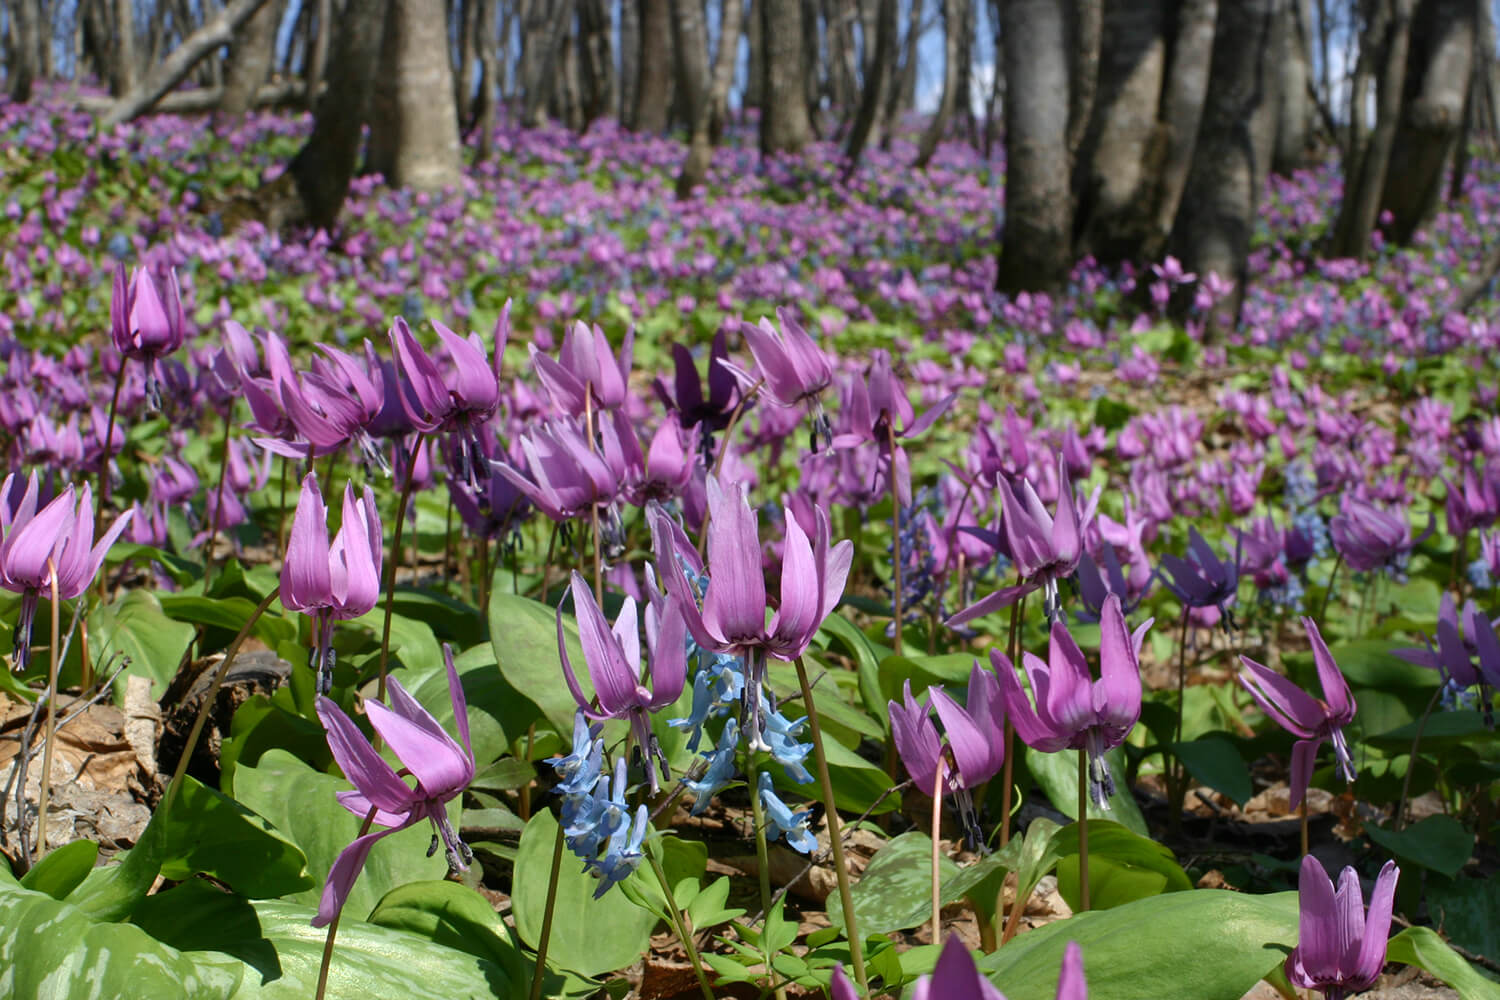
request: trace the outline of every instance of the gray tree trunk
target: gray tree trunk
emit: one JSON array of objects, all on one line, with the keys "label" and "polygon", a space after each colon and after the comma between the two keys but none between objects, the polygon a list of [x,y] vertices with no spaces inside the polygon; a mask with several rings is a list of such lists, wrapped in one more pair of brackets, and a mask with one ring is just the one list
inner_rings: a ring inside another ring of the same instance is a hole
[{"label": "gray tree trunk", "polygon": [[746,12],[743,30],[748,42],[747,73],[742,105],[746,108],[762,109],[765,102],[765,76],[764,15],[760,4],[751,3]]},{"label": "gray tree trunk", "polygon": [[939,106],[923,134],[914,166],[920,169],[925,169],[932,157],[951,117],[958,98],[960,82],[960,37],[963,30],[964,6],[961,0],[943,0],[944,40],[944,67],[943,88]]},{"label": "gray tree trunk", "polygon": [[1360,65],[1365,67],[1367,51],[1370,65],[1379,64],[1376,124],[1366,140],[1363,130],[1355,126],[1363,116],[1363,108],[1351,121],[1351,152],[1345,165],[1345,193],[1329,249],[1331,256],[1364,258],[1368,254],[1400,117],[1401,96],[1406,72],[1411,22],[1416,0],[1381,0],[1378,11],[1361,45]]},{"label": "gray tree trunk", "polygon": [[532,7],[539,12],[536,18],[527,18],[524,67],[522,123],[533,127],[542,124],[547,103],[565,74],[559,71],[559,63],[563,61],[565,43],[574,12],[574,0],[553,0],[550,7],[542,0],[532,0]]},{"label": "gray tree trunk", "polygon": [[1468,94],[1472,83],[1479,14],[1479,0],[1420,0],[1412,24],[1401,111],[1381,200],[1381,209],[1393,215],[1386,234],[1399,244],[1409,243],[1416,231],[1436,212],[1441,199],[1444,173],[1457,148],[1464,125]]},{"label": "gray tree trunk", "polygon": [[1213,338],[1217,331],[1237,323],[1245,291],[1250,240],[1274,145],[1279,75],[1271,60],[1278,51],[1277,34],[1289,28],[1288,0],[1241,0],[1220,7],[1212,54],[1212,68],[1192,165],[1169,244],[1170,250],[1190,270],[1202,275],[1214,273],[1235,283],[1226,308],[1211,318],[1206,335]]},{"label": "gray tree trunk", "polygon": [[1058,290],[1066,283],[1071,261],[1072,226],[1071,165],[1068,147],[1070,97],[1069,70],[1071,51],[1066,11],[1057,0],[1004,0],[1002,7],[1003,52],[1007,79],[1005,140],[1007,155],[1004,234],[998,262],[997,289],[1011,294],[1025,290]]},{"label": "gray tree trunk", "polygon": [[284,8],[283,0],[269,0],[241,28],[235,35],[225,73],[220,109],[225,115],[240,116],[253,107],[260,87],[268,78],[273,60],[276,36]]},{"label": "gray tree trunk", "polygon": [[889,87],[896,45],[897,19],[897,0],[878,0],[879,4],[873,48],[869,50],[860,104],[845,149],[846,163],[842,178],[847,182],[858,168],[863,152],[871,139],[878,131],[878,122],[884,106],[884,97]]},{"label": "gray tree trunk", "polygon": [[122,96],[134,89],[137,75],[136,35],[132,0],[113,0],[114,19],[113,36],[115,53],[113,62],[114,76],[111,81],[111,92],[116,96]]},{"label": "gray tree trunk", "polygon": [[1281,51],[1273,63],[1279,71],[1277,134],[1273,153],[1272,168],[1277,174],[1287,174],[1308,164],[1310,157],[1313,120],[1312,89],[1312,66],[1309,36],[1305,28],[1310,19],[1309,0],[1290,0],[1292,18],[1289,30],[1279,33]]},{"label": "gray tree trunk", "polygon": [[690,127],[697,121],[700,110],[708,98],[709,80],[707,27],[702,0],[670,0],[675,77],[674,98]]},{"label": "gray tree trunk", "polygon": [[704,181],[711,160],[714,138],[713,119],[727,112],[728,93],[732,84],[742,21],[742,0],[724,0],[719,45],[715,58],[709,96],[700,109],[698,118],[694,123],[689,144],[689,151],[677,180],[676,193],[679,198],[688,197],[694,189]]},{"label": "gray tree trunk", "polygon": [[332,0],[316,0],[316,23],[311,35],[306,75],[307,94],[309,105],[316,110],[319,90],[327,73],[329,55],[330,41],[334,33]]},{"label": "gray tree trunk", "polygon": [[580,73],[582,112],[585,127],[596,119],[609,115],[615,104],[615,77],[610,35],[612,28],[609,9],[605,0],[578,0],[578,61]]},{"label": "gray tree trunk", "polygon": [[640,0],[639,75],[634,120],[635,130],[650,134],[660,134],[666,131],[670,107],[672,61],[671,0]]},{"label": "gray tree trunk", "polygon": [[11,6],[12,20],[11,27],[13,34],[10,47],[10,63],[7,67],[9,99],[21,103],[29,100],[34,82],[40,70],[40,52],[45,47],[42,40],[42,18],[38,0],[15,0]]},{"label": "gray tree trunk", "polygon": [[[899,44],[900,58],[898,65],[894,51],[887,59],[890,65],[883,78],[883,100],[872,128],[872,141],[878,141],[883,149],[888,149],[903,110],[912,107],[906,99],[907,95],[914,94],[918,60],[917,39],[920,33],[921,21],[924,10],[924,0],[908,0],[908,22],[905,37]],[[893,37],[893,48],[898,44]]]},{"label": "gray tree trunk", "polygon": [[389,0],[383,37],[381,67],[375,86],[376,114],[372,117],[368,168],[380,173],[393,185],[431,191],[461,184],[462,166],[450,60],[447,47],[447,24],[442,0]]},{"label": "gray tree trunk", "polygon": [[1153,208],[1154,223],[1142,248],[1141,259],[1154,260],[1163,252],[1171,235],[1192,165],[1207,96],[1219,14],[1218,0],[1179,0],[1176,29],[1162,106],[1161,121],[1165,127],[1164,148],[1161,154],[1160,181]]},{"label": "gray tree trunk", "polygon": [[635,118],[637,97],[639,82],[641,33],[640,6],[633,0],[622,0],[620,7],[619,45],[620,51],[620,77],[618,114],[623,127],[632,130],[636,129]]},{"label": "gray tree trunk", "polygon": [[761,11],[764,80],[762,92],[763,102],[760,130],[760,149],[763,155],[779,152],[798,152],[811,141],[812,133],[806,100],[803,55],[803,20],[800,0],[762,0],[758,5]]}]

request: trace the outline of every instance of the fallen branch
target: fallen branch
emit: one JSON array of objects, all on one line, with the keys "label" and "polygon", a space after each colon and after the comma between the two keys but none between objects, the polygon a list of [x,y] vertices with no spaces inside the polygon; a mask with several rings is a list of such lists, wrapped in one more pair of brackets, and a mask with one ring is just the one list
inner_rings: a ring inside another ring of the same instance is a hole
[{"label": "fallen branch", "polygon": [[185,39],[135,87],[121,97],[101,119],[99,125],[101,131],[108,131],[150,109],[189,74],[199,61],[213,51],[232,42],[236,30],[269,0],[234,0]]},{"label": "fallen branch", "polygon": [[[202,87],[167,93],[149,109],[159,113],[200,113],[216,110],[221,103],[223,92],[222,87]],[[302,81],[287,81],[263,85],[258,90],[252,102],[255,107],[271,107],[287,105],[300,105],[305,103],[306,87]],[[105,115],[117,105],[118,99],[100,95],[82,95],[75,102],[80,109],[96,115]]]}]

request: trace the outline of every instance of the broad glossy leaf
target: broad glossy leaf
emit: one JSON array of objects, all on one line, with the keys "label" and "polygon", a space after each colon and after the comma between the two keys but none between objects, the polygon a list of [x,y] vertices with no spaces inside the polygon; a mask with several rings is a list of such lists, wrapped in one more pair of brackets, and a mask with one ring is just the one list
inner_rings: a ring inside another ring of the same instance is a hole
[{"label": "broad glossy leaf", "polygon": [[[576,704],[564,680],[557,645],[557,631],[554,609],[529,599],[502,592],[491,594],[489,613],[491,639],[503,681],[514,691],[507,700],[511,715],[502,717],[502,724],[513,739],[524,733],[528,722],[541,714],[559,733],[570,733]],[[586,697],[593,694],[575,623],[571,615],[564,614],[564,628],[570,660]]]},{"label": "broad glossy leaf", "polygon": [[235,800],[184,775],[184,783],[171,808],[171,814],[164,833],[162,876],[178,881],[199,873],[210,874],[249,898],[272,898],[310,889],[314,885],[302,852],[290,840],[262,817]]},{"label": "broad glossy leaf", "polygon": [[52,851],[22,877],[19,884],[24,888],[44,893],[56,899],[65,899],[87,876],[93,869],[98,853],[98,844],[88,840],[77,840]]},{"label": "broad glossy leaf", "polygon": [[[919,831],[910,831],[889,841],[877,851],[860,879],[852,888],[851,893],[859,932],[863,936],[913,928],[930,919],[932,894],[931,838]],[[844,922],[841,900],[835,893],[826,902],[827,912],[831,925],[843,928]],[[959,875],[959,867],[944,855],[939,856],[939,873],[944,882]]]},{"label": "broad glossy leaf", "polygon": [[512,982],[518,985],[529,982],[530,975],[512,931],[482,895],[456,882],[442,880],[407,883],[392,890],[376,905],[368,923],[417,935],[435,943],[493,963],[503,968]]},{"label": "broad glossy leaf", "polygon": [[1012,1000],[1054,1000],[1063,952],[1070,940],[1081,945],[1090,1000],[1238,1000],[1285,957],[1296,942],[1298,923],[1297,893],[1289,892],[1260,896],[1216,890],[1196,890],[1151,897],[1111,909],[1081,914],[1023,934],[994,953],[978,958],[979,969]]},{"label": "broad glossy leaf", "polygon": [[1446,815],[1435,815],[1426,818],[1398,832],[1372,825],[1365,826],[1365,833],[1376,844],[1400,858],[1451,878],[1466,864],[1473,849],[1475,837],[1457,819]]},{"label": "broad glossy leaf", "polygon": [[117,701],[123,701],[126,680],[129,675],[140,675],[152,679],[154,696],[159,698],[177,671],[196,632],[192,625],[168,618],[154,594],[145,590],[132,590],[119,600],[95,607],[88,617],[89,654],[95,664],[103,664],[112,654],[119,653],[130,657],[130,665],[116,678],[114,694]]},{"label": "broad glossy leaf", "polygon": [[[1168,848],[1111,821],[1089,820],[1088,827],[1090,904],[1094,909],[1106,910],[1140,899],[1165,893],[1192,890],[1192,883]],[[1057,866],[1059,892],[1074,910],[1081,907],[1080,864],[1080,832],[1075,822],[1057,831],[1052,847],[1062,854]]]},{"label": "broad glossy leaf", "polygon": [[[1078,773],[1078,751],[1066,750],[1048,754],[1025,747],[1026,766],[1048,797],[1054,808],[1072,820],[1077,818],[1079,792]],[[1123,749],[1117,748],[1105,756],[1116,782],[1116,793],[1110,800],[1110,810],[1100,810],[1090,799],[1087,808],[1089,818],[1114,820],[1143,836],[1149,835],[1149,830],[1128,785],[1124,782],[1125,764]],[[1019,748],[1024,747],[1018,739],[1015,745]]]},{"label": "broad glossy leaf", "polygon": [[1456,990],[1462,1000],[1500,1000],[1500,985],[1483,976],[1443,941],[1435,931],[1426,927],[1410,927],[1390,939],[1387,950],[1387,960],[1419,966]]},{"label": "broad glossy leaf", "polygon": [[1221,737],[1206,736],[1194,740],[1170,744],[1173,750],[1183,762],[1192,776],[1201,783],[1227,796],[1241,806],[1253,796],[1253,789],[1247,766],[1233,743]]}]

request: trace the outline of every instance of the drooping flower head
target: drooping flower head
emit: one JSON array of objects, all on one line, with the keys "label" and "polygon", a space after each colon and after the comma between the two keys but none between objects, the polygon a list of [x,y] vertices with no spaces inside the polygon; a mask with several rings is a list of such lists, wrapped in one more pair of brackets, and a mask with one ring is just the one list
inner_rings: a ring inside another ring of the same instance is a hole
[{"label": "drooping flower head", "polygon": [[1327,1000],[1339,1000],[1372,987],[1385,962],[1396,887],[1400,872],[1393,861],[1387,861],[1379,873],[1366,914],[1358,873],[1351,867],[1343,868],[1336,891],[1321,862],[1310,854],[1303,857],[1299,878],[1299,937],[1297,945],[1285,961],[1284,970],[1290,983],[1299,988],[1320,990]]},{"label": "drooping flower head", "polygon": [[468,786],[475,772],[465,697],[448,644],[442,645],[452,706],[461,742],[455,741],[426,709],[393,678],[388,683],[391,706],[367,698],[363,705],[373,728],[403,764],[402,772],[415,780],[411,785],[382,758],[355,724],[333,700],[320,695],[316,709],[326,731],[329,749],[355,789],[337,794],[340,805],[362,820],[373,813],[373,823],[387,828],[358,837],[338,856],[328,875],[313,927],[326,926],[340,911],[376,841],[425,819],[433,823],[435,848],[441,842],[451,869],[465,870],[473,855],[452,827],[445,806]]},{"label": "drooping flower head", "polygon": [[1121,745],[1141,714],[1141,691],[1138,654],[1152,620],[1147,620],[1132,633],[1127,631],[1119,597],[1112,594],[1105,600],[1100,621],[1100,679],[1093,682],[1087,661],[1062,620],[1051,625],[1048,660],[1025,652],[1024,662],[1035,706],[1021,687],[1014,667],[1003,653],[991,649],[989,658],[999,674],[1007,712],[1018,736],[1031,748],[1050,753],[1069,748],[1087,752],[1091,798],[1100,809],[1108,809],[1108,800],[1114,793],[1114,781],[1104,754]]},{"label": "drooping flower head", "polygon": [[169,272],[166,290],[159,290],[155,280],[144,268],[135,270],[127,281],[124,265],[116,265],[111,304],[111,336],[115,346],[124,356],[142,361],[145,366],[146,396],[151,409],[161,409],[161,397],[155,373],[155,361],[181,348],[185,330],[184,314],[175,271]]},{"label": "drooping flower head", "polygon": [[1343,502],[1341,513],[1330,520],[1329,531],[1336,551],[1352,569],[1361,572],[1370,572],[1383,569],[1401,571],[1411,550],[1432,534],[1434,526],[1431,516],[1426,529],[1420,537],[1414,539],[1404,510],[1387,511],[1357,497],[1347,496]]},{"label": "drooping flower head", "polygon": [[314,473],[305,478],[293,522],[281,574],[281,602],[289,610],[301,611],[313,617],[313,638],[309,665],[316,672],[318,693],[326,694],[331,688],[334,663],[333,622],[357,617],[370,611],[378,600],[383,556],[383,529],[373,493],[368,486],[358,498],[351,483],[346,486],[341,527],[330,546],[326,520],[326,508]]},{"label": "drooping flower head", "polygon": [[1236,597],[1243,543],[1237,540],[1234,561],[1221,560],[1194,525],[1189,530],[1189,550],[1186,558],[1167,553],[1162,555],[1162,567],[1166,575],[1163,581],[1185,607],[1194,608],[1216,607],[1230,629],[1236,627],[1228,605]]},{"label": "drooping flower head", "polygon": [[400,379],[398,393],[401,404],[412,424],[420,431],[453,434],[461,478],[476,492],[481,484],[481,450],[475,439],[499,406],[499,363],[509,332],[509,304],[495,325],[496,348],[493,361],[476,333],[463,338],[436,320],[432,323],[451,363],[443,370],[417,341],[403,318],[396,318],[390,333]]},{"label": "drooping flower head", "polygon": [[1244,669],[1236,676],[1265,713],[1298,738],[1293,750],[1290,779],[1290,805],[1294,808],[1302,801],[1311,778],[1318,748],[1325,738],[1333,743],[1339,772],[1351,783],[1356,777],[1347,742],[1341,727],[1352,722],[1357,707],[1347,683],[1313,620],[1303,616],[1302,621],[1310,642],[1324,697],[1320,700],[1303,691],[1288,679],[1245,656],[1240,657]]}]

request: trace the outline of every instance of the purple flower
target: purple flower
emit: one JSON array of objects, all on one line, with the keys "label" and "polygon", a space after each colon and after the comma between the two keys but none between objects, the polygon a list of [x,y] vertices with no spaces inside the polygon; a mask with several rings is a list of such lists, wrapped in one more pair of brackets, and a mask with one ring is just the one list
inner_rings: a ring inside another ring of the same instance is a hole
[{"label": "purple flower", "polygon": [[740,398],[734,376],[723,364],[728,358],[725,330],[721,328],[715,335],[710,351],[706,382],[708,391],[706,396],[691,351],[680,342],[672,345],[674,368],[673,386],[670,390],[661,378],[654,379],[653,386],[658,397],[675,416],[684,431],[701,425],[706,436],[726,428]]},{"label": "purple flower", "polygon": [[1232,615],[1227,606],[1235,597],[1238,589],[1241,549],[1237,541],[1234,562],[1220,560],[1195,526],[1190,528],[1189,553],[1187,559],[1168,553],[1162,555],[1162,567],[1166,575],[1165,584],[1185,607],[1197,608],[1217,607],[1230,629],[1235,627]]},{"label": "purple flower", "polygon": [[520,437],[520,448],[526,459],[529,476],[508,463],[500,464],[497,469],[551,519],[561,522],[583,515],[595,506],[599,506],[608,555],[612,559],[624,550],[624,537],[615,503],[628,470],[624,447],[612,421],[600,421],[597,448],[592,448],[582,429],[571,420],[565,418],[545,423]]},{"label": "purple flower", "polygon": [[373,822],[387,829],[357,837],[337,858],[328,875],[313,927],[327,926],[340,911],[376,840],[427,819],[434,825],[434,842],[442,841],[450,868],[464,870],[473,857],[448,820],[445,805],[467,787],[475,773],[465,697],[448,644],[442,645],[452,706],[462,746],[444,731],[433,716],[393,678],[389,682],[391,707],[371,699],[364,700],[365,712],[377,734],[389,746],[416,784],[410,786],[374,749],[355,724],[329,697],[318,697],[317,712],[325,728],[330,750],[355,790],[338,793],[339,803],[356,817],[365,818],[374,809]]},{"label": "purple flower", "polygon": [[767,603],[756,514],[750,507],[743,482],[726,488],[715,478],[707,482],[710,519],[707,548],[710,579],[700,609],[683,566],[693,566],[698,561],[680,530],[659,506],[648,507],[656,553],[656,574],[679,601],[688,629],[700,646],[714,651],[744,655],[747,666],[743,705],[748,720],[744,725],[753,750],[769,749],[761,737],[759,693],[764,676],[766,654],[789,662],[801,655],[841,597],[853,557],[853,545],[848,539],[831,546],[827,515],[818,507],[816,537],[812,543],[789,509],[786,513],[786,534],[779,605],[767,626],[765,615]]},{"label": "purple flower", "polygon": [[1101,616],[1100,680],[1093,682],[1087,660],[1060,619],[1052,624],[1047,662],[1028,652],[1023,657],[1035,704],[1028,698],[1009,659],[997,650],[990,650],[991,662],[999,674],[1007,711],[1018,735],[1029,747],[1049,754],[1067,748],[1085,750],[1089,757],[1090,796],[1098,807],[1106,810],[1115,785],[1104,754],[1120,745],[1141,715],[1141,687],[1138,659],[1139,649],[1153,620],[1149,620],[1128,634],[1120,601],[1113,593],[1105,601]]},{"label": "purple flower", "polygon": [[[389,334],[401,376],[398,392],[401,404],[412,424],[423,433],[448,432],[458,436],[461,477],[476,491],[479,486],[479,449],[474,439],[499,405],[498,359],[493,364],[477,334],[463,338],[439,322],[432,323],[452,362],[447,372],[441,372],[432,358],[422,349],[403,318],[397,317]],[[503,311],[496,327],[496,360],[502,354],[508,331],[508,309]]]},{"label": "purple flower", "polygon": [[96,576],[111,545],[130,522],[132,511],[123,513],[95,545],[93,503],[90,486],[86,483],[77,497],[71,484],[38,512],[38,483],[33,471],[19,500],[14,499],[14,475],[7,476],[0,488],[0,587],[22,595],[20,612],[14,633],[14,671],[23,672],[28,664],[32,625],[39,596],[50,595],[55,580],[60,600],[82,596]]},{"label": "purple flower", "polygon": [[1238,674],[1239,681],[1267,714],[1281,726],[1299,738],[1294,747],[1290,778],[1290,805],[1294,808],[1301,802],[1310,781],[1318,748],[1324,739],[1330,740],[1334,747],[1338,768],[1350,783],[1356,776],[1342,727],[1352,721],[1357,707],[1348,686],[1312,618],[1303,617],[1302,621],[1311,645],[1325,700],[1316,699],[1276,672],[1242,655],[1243,670]]},{"label": "purple flower", "polygon": [[1404,511],[1385,511],[1363,500],[1350,496],[1344,499],[1341,513],[1330,520],[1329,529],[1335,549],[1354,571],[1369,572],[1385,568],[1400,568],[1409,552],[1433,532],[1433,523],[1430,517],[1427,529],[1420,537],[1414,540]]},{"label": "purple flower", "polygon": [[[820,400],[821,393],[831,384],[833,375],[831,358],[821,350],[801,325],[784,310],[778,309],[777,318],[781,326],[780,333],[767,318],[762,318],[758,325],[740,324],[743,336],[761,374],[766,391],[773,401],[784,407],[804,405],[813,421],[812,441],[813,449],[832,447],[832,432]],[[723,365],[734,374],[747,389],[755,384],[755,379],[724,361]]]},{"label": "purple flower", "polygon": [[111,338],[122,355],[143,361],[146,369],[146,395],[152,409],[160,409],[161,401],[154,370],[156,360],[177,350],[183,343],[185,326],[183,309],[175,271],[169,272],[165,295],[159,290],[155,281],[145,269],[135,270],[127,281],[123,264],[116,264],[111,305]]},{"label": "purple flower", "polygon": [[1395,655],[1411,663],[1438,671],[1446,685],[1462,690],[1479,684],[1483,689],[1482,700],[1485,706],[1489,706],[1488,688],[1500,687],[1500,641],[1492,621],[1470,600],[1465,602],[1460,631],[1460,619],[1453,597],[1445,593],[1441,600],[1436,629],[1437,649],[1433,651],[1430,640],[1426,649],[1403,649],[1394,651]]},{"label": "purple flower", "polygon": [[650,713],[676,702],[683,689],[686,675],[686,632],[677,597],[670,597],[659,617],[653,607],[645,611],[651,687],[645,686],[636,602],[627,596],[612,630],[584,580],[576,571],[572,573],[571,588],[582,648],[596,697],[591,701],[583,693],[569,658],[564,637],[561,607],[556,611],[558,646],[566,683],[582,711],[592,720],[628,718],[635,742],[647,760],[647,773],[653,795],[660,789],[652,762],[658,764],[663,780],[671,779],[667,759],[650,727]]},{"label": "purple flower", "polygon": [[1005,1000],[1004,995],[980,974],[968,949],[957,935],[951,935],[945,943],[931,975],[921,977],[915,985],[911,994],[911,1000]]},{"label": "purple flower", "polygon": [[1372,987],[1385,962],[1395,892],[1400,872],[1393,861],[1387,861],[1379,873],[1366,914],[1359,878],[1352,866],[1343,868],[1337,890],[1317,858],[1307,854],[1302,861],[1299,878],[1299,942],[1283,964],[1288,980],[1296,987],[1320,990],[1328,1000],[1339,1000]]},{"label": "purple flower", "polygon": [[530,345],[531,357],[536,373],[558,410],[575,417],[583,417],[588,410],[611,410],[620,408],[626,401],[633,350],[634,328],[628,330],[617,362],[602,330],[596,325],[591,328],[578,321],[564,336],[559,358],[555,360]]},{"label": "purple flower", "polygon": [[1082,553],[1082,539],[1098,505],[1099,489],[1092,494],[1081,515],[1078,511],[1064,460],[1058,457],[1058,497],[1055,516],[1049,515],[1030,481],[1022,478],[1020,499],[1004,479],[1000,480],[1003,534],[1022,583],[993,592],[948,620],[949,627],[959,626],[1009,605],[1033,590],[1045,589],[1048,618],[1055,619],[1058,611],[1057,582],[1075,573]]},{"label": "purple flower", "polygon": [[904,684],[902,702],[888,702],[893,738],[905,768],[919,790],[930,795],[938,782],[938,766],[944,767],[944,790],[953,795],[968,834],[977,841],[981,833],[969,790],[996,774],[1004,761],[1002,734],[1004,722],[1004,705],[997,676],[974,661],[967,692],[967,708],[959,706],[940,686],[928,688],[928,702],[935,708],[947,737],[945,744],[928,716],[928,704],[919,705],[913,696],[909,680]]},{"label": "purple flower", "polygon": [[281,602],[286,609],[305,612],[313,618],[313,639],[309,665],[317,672],[317,690],[324,694],[331,688],[334,657],[332,646],[333,621],[354,618],[371,611],[379,597],[383,550],[383,528],[372,490],[366,485],[363,496],[357,499],[352,484],[346,485],[341,526],[330,547],[326,521],[326,509],[314,473],[304,479],[281,572]]}]

